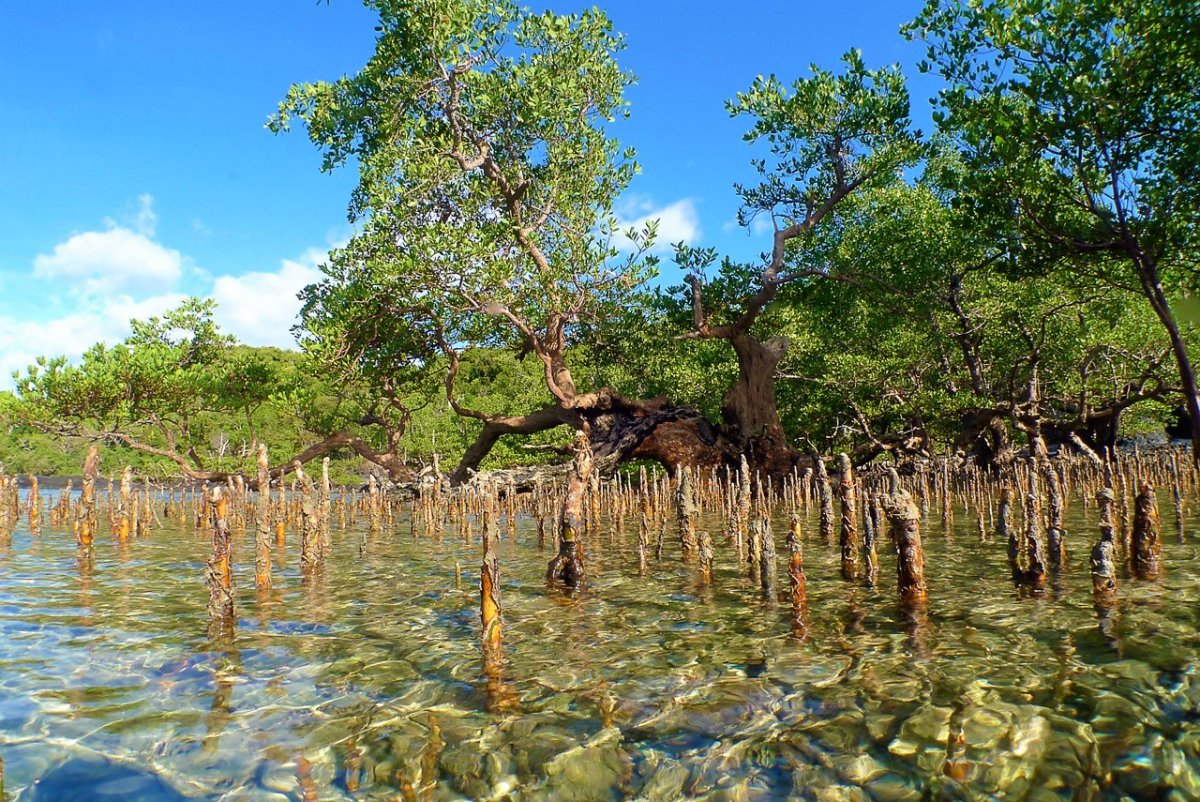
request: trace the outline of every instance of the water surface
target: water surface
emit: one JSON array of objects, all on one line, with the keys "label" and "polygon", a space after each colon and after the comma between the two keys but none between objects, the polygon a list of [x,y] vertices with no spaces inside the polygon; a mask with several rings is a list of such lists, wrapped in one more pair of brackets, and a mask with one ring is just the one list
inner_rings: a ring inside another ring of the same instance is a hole
[{"label": "water surface", "polygon": [[[708,521],[718,545],[716,584],[706,589],[672,545],[638,577],[634,531],[613,535],[609,523],[586,543],[590,584],[570,597],[542,586],[546,560],[526,519],[500,544],[505,643],[501,672],[484,673],[478,646],[478,539],[411,537],[406,519],[383,533],[335,529],[329,562],[318,575],[301,577],[293,535],[276,561],[274,591],[260,600],[253,589],[253,538],[237,535],[238,626],[232,641],[207,640],[203,574],[209,541],[191,529],[161,528],[122,547],[100,534],[91,560],[80,557],[69,530],[19,528],[0,544],[0,746],[7,800],[553,799],[558,800],[1190,799],[1200,799],[1200,704],[1197,537],[1177,545],[1165,504],[1167,572],[1158,583],[1123,582],[1117,614],[1101,622],[1093,606],[1086,560],[1096,526],[1075,504],[1069,512],[1072,566],[1038,596],[1016,590],[1009,580],[1004,543],[979,543],[972,513],[948,533],[935,518],[924,523],[930,605],[916,616],[896,608],[894,558],[883,549],[879,589],[848,584],[839,577],[837,549],[815,538],[816,520],[807,519],[805,546],[811,636],[802,643],[789,635],[787,604],[769,599],[739,570],[715,520]],[[947,744],[962,732],[957,779],[945,775]],[[781,594],[786,588],[782,522],[776,522]]]}]

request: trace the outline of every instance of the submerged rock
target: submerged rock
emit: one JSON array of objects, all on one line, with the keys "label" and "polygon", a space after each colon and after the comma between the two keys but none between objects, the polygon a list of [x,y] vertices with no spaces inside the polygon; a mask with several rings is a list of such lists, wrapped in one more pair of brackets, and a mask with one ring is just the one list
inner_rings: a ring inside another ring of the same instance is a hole
[{"label": "submerged rock", "polygon": [[684,797],[684,789],[689,777],[689,769],[679,761],[654,751],[647,751],[646,758],[639,767],[639,772],[646,778],[637,799],[647,802],[673,802]]},{"label": "submerged rock", "polygon": [[23,802],[102,802],[109,800],[124,802],[184,802],[195,797],[184,796],[156,774],[139,770],[99,757],[73,757],[52,769],[35,781],[21,798]]},{"label": "submerged rock", "polygon": [[606,728],[588,741],[555,757],[545,765],[546,781],[544,788],[530,796],[556,800],[574,800],[581,802],[592,800],[614,800],[622,797],[621,789],[630,773],[629,761],[621,746],[620,732],[615,728]]}]

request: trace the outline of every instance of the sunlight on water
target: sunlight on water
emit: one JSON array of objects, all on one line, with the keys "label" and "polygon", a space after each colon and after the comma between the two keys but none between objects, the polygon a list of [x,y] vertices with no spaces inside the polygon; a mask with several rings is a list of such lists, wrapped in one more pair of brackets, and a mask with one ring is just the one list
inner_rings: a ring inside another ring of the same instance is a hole
[{"label": "sunlight on water", "polygon": [[[1003,542],[978,543],[973,516],[963,515],[949,536],[934,517],[924,522],[930,605],[925,615],[902,614],[895,602],[895,559],[882,552],[879,590],[849,585],[840,578],[837,547],[822,545],[809,518],[805,548],[812,636],[802,644],[789,636],[787,602],[768,600],[737,568],[716,520],[708,521],[718,545],[716,585],[705,589],[672,547],[639,578],[633,530],[614,536],[608,523],[585,543],[591,584],[573,597],[543,588],[546,560],[525,520],[500,548],[506,648],[502,674],[484,675],[478,645],[478,545],[453,536],[412,540],[407,520],[380,534],[334,530],[334,549],[322,574],[302,579],[292,533],[269,598],[255,598],[252,535],[237,534],[238,628],[231,643],[207,642],[203,568],[210,542],[190,529],[160,529],[123,547],[98,536],[93,559],[80,558],[70,531],[46,527],[36,536],[21,527],[0,543],[0,755],[7,800],[606,799],[1200,799],[1200,704],[1197,536],[1166,544],[1167,575],[1159,583],[1122,582],[1120,612],[1102,630],[1093,606],[1086,556],[1095,538],[1094,508],[1085,520],[1077,502],[1070,510],[1071,568],[1036,597],[1013,590]],[[963,755],[947,776],[947,743],[958,738]],[[455,587],[454,561],[463,565],[462,585]]]}]

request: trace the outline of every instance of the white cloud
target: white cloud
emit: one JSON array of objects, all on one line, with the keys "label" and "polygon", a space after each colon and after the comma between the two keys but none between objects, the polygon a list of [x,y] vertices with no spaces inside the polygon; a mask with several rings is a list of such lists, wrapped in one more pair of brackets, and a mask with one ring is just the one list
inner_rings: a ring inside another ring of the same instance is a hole
[{"label": "white cloud", "polygon": [[49,321],[22,321],[9,317],[0,316],[0,388],[12,387],[11,375],[13,371],[24,371],[25,367],[33,363],[39,355],[64,355],[75,359],[99,339],[99,331],[107,325],[100,315],[92,313],[77,313]]},{"label": "white cloud", "polygon": [[144,234],[117,225],[105,231],[90,231],[77,234],[54,246],[53,253],[36,255],[34,262],[34,277],[66,282],[64,289],[74,294],[111,295],[127,288],[134,288],[143,293],[160,292],[174,287],[183,273],[183,257],[179,251],[164,247]]},{"label": "white cloud", "polygon": [[327,252],[314,248],[305,252],[299,260],[283,260],[280,269],[274,272],[251,272],[236,276],[221,276],[215,280],[211,295],[217,302],[216,320],[225,331],[237,337],[239,341],[252,345],[288,348],[296,346],[290,329],[297,321],[301,305],[297,295],[304,287],[320,279],[322,275],[317,265],[325,259]]},{"label": "white cloud", "polygon": [[186,296],[172,293],[147,298],[137,301],[125,295],[105,300],[101,305],[79,310],[61,317],[44,321],[21,320],[0,315],[0,389],[12,386],[11,375],[13,371],[22,371],[40,356],[64,356],[74,362],[96,342],[117,343],[130,333],[129,321],[160,315],[182,302]]},{"label": "white cloud", "polygon": [[129,331],[128,322],[132,320],[145,320],[151,317],[160,317],[170,310],[182,304],[189,296],[181,293],[172,292],[137,300],[128,296],[120,296],[106,300],[104,304],[104,315],[119,324],[120,334],[117,339],[123,338]]},{"label": "white cloud", "polygon": [[[34,260],[31,276],[50,285],[39,293],[49,301],[45,306],[33,307],[22,317],[0,315],[0,389],[12,388],[11,373],[32,364],[39,355],[64,356],[75,362],[95,342],[117,343],[130,334],[129,320],[160,316],[193,295],[217,301],[216,320],[223,330],[248,344],[295,348],[291,330],[300,312],[299,290],[322,277],[318,266],[328,257],[325,248],[310,248],[295,259],[282,259],[277,270],[214,277],[177,251],[155,240],[157,221],[151,194],[142,194],[135,210],[122,216],[122,223],[106,218],[105,229],[74,234]],[[46,319],[57,308],[60,316]]]},{"label": "white cloud", "polygon": [[617,230],[613,242],[614,246],[623,251],[632,250],[633,244],[624,232],[630,228],[641,229],[649,220],[657,219],[658,223],[656,239],[652,251],[659,253],[670,252],[676,243],[695,244],[702,234],[695,203],[692,198],[685,198],[658,209],[646,199],[636,199],[628,203],[618,213]]},{"label": "white cloud", "polygon": [[[49,301],[45,307],[30,307],[27,317],[0,316],[0,388],[11,386],[11,371],[24,369],[39,356],[64,356],[75,361],[96,342],[116,343],[130,333],[130,319],[143,319],[162,314],[182,302],[186,296],[178,290],[186,268],[191,266],[179,251],[164,246],[154,239],[157,223],[153,198],[149,193],[138,196],[135,210],[123,216],[126,225],[105,218],[105,229],[76,233],[34,259],[31,277],[49,285],[37,293]],[[46,319],[48,309],[61,309],[64,302],[70,305],[60,316]]]}]

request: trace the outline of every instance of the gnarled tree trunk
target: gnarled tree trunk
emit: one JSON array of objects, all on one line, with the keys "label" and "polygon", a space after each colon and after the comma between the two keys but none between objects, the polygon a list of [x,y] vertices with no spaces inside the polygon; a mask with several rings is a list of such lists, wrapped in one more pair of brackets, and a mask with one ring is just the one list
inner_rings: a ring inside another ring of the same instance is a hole
[{"label": "gnarled tree trunk", "polygon": [[723,464],[725,456],[717,429],[696,410],[670,405],[662,398],[648,400],[630,399],[607,388],[579,397],[574,407],[552,404],[528,415],[484,417],[481,431],[449,478],[454,485],[466,482],[502,436],[512,434],[526,435],[566,426],[588,431],[590,448],[598,470],[609,471],[619,463],[631,459],[647,459],[657,461],[673,473],[678,466],[687,465],[705,468]]},{"label": "gnarled tree trunk", "polygon": [[728,442],[727,449],[733,454],[745,454],[752,470],[770,476],[785,476],[795,466],[798,456],[788,443],[779,417],[774,386],[776,369],[790,343],[786,337],[774,337],[764,342],[747,333],[735,332],[729,340],[737,356],[739,369],[737,379],[724,396],[722,407],[722,433]]},{"label": "gnarled tree trunk", "polygon": [[1193,462],[1200,465],[1200,391],[1184,340],[1161,283],[1156,263],[1150,256],[1138,249],[1134,256],[1135,269],[1144,293],[1167,333],[1181,382],[1181,389],[1189,419]]}]

